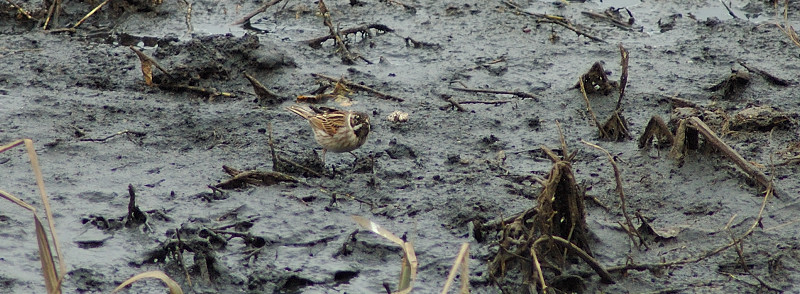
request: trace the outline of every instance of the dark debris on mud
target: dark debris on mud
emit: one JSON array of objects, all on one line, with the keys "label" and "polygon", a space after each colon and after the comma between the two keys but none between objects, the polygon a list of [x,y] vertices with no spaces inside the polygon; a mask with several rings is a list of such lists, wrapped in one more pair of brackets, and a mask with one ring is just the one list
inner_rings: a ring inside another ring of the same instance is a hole
[{"label": "dark debris on mud", "polygon": [[[716,1],[631,2],[615,9],[600,1],[334,1],[325,4],[275,1],[264,3],[200,1],[111,1],[80,22],[99,2],[63,2],[52,16],[48,1],[9,1],[4,4],[0,19],[0,144],[26,137],[36,140],[68,266],[63,292],[108,292],[130,276],[149,270],[163,270],[190,293],[381,293],[398,288],[403,249],[358,227],[349,216],[363,215],[414,246],[419,265],[413,293],[440,292],[462,242],[469,243],[469,286],[472,293],[659,292],[749,293],[798,292],[800,245],[796,240],[800,158],[799,103],[796,93],[799,49],[786,29],[797,17],[800,5],[790,0],[785,21],[782,4],[771,1],[731,1],[731,8]],[[9,264],[0,268],[0,292],[44,292],[30,219],[3,203],[0,207],[1,260]],[[349,154],[328,152],[324,161],[308,123],[284,109],[300,101],[362,112],[372,117],[367,144]],[[25,155],[13,149],[0,154],[0,188],[38,205]],[[128,292],[164,292],[159,282],[135,283]],[[242,17],[264,5],[266,12]]]}]

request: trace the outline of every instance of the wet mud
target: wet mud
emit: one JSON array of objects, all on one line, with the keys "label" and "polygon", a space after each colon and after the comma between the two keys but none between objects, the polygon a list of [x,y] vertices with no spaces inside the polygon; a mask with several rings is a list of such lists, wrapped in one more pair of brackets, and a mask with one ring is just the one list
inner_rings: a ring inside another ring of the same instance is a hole
[{"label": "wet mud", "polygon": [[[326,1],[333,29],[341,30],[346,52],[331,36],[315,2],[281,1],[242,26],[232,24],[266,3],[202,1],[111,1],[75,29],[68,29],[100,3],[66,1],[46,32],[43,28],[49,1],[12,1],[32,17],[4,2],[0,25],[0,144],[28,137],[35,141],[68,271],[62,285],[65,293],[107,293],[127,278],[144,271],[163,270],[189,293],[382,293],[397,289],[403,249],[357,225],[350,215],[364,216],[414,245],[419,267],[413,293],[440,292],[462,242],[470,243],[469,284],[472,293],[525,293],[541,287],[528,256],[510,257],[498,271],[497,256],[506,250],[508,219],[536,208],[557,157],[570,157],[571,187],[582,199],[580,207],[586,233],[581,245],[612,277],[603,279],[583,260],[560,249],[542,271],[551,290],[594,293],[754,293],[799,291],[800,247],[797,227],[800,191],[797,77],[800,48],[776,24],[798,26],[799,4],[790,2],[786,21],[781,6],[768,1],[730,1],[730,12],[718,1],[569,1]],[[0,293],[44,293],[31,213],[3,200],[0,213]],[[308,123],[285,109],[300,96],[319,97],[322,105],[368,113],[372,124],[367,143],[352,153],[327,153],[324,164]],[[685,118],[697,117],[774,184],[775,193],[761,210],[765,187],[700,137],[677,159],[671,155],[663,134],[637,141],[655,115],[673,135]],[[0,188],[42,209],[24,147],[0,153]],[[602,140],[598,127],[617,112],[629,136]],[[165,292],[162,283],[154,280],[135,283],[129,293]],[[151,85],[146,84],[135,48],[153,60]],[[620,45],[629,52],[627,80],[621,84]],[[624,215],[610,156],[617,165],[625,200]],[[334,92],[335,79],[349,81],[351,92]],[[267,91],[255,91],[245,73],[261,83]],[[590,88],[584,100],[579,80]]]}]

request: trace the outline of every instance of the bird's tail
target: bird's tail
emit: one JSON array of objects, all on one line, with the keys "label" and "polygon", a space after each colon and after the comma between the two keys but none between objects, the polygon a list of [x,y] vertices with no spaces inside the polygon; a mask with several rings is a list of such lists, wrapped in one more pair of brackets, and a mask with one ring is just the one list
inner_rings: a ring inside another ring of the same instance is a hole
[{"label": "bird's tail", "polygon": [[310,109],[309,108],[297,105],[293,105],[291,106],[286,108],[287,110],[307,119],[316,115],[316,113]]}]

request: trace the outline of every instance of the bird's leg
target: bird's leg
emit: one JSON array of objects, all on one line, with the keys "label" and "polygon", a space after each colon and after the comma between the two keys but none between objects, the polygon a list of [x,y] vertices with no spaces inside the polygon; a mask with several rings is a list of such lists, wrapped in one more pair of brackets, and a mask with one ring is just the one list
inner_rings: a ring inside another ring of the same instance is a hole
[{"label": "bird's leg", "polygon": [[323,147],[322,156],[322,162],[324,167],[325,161],[325,154],[326,156],[327,149],[324,149]]}]

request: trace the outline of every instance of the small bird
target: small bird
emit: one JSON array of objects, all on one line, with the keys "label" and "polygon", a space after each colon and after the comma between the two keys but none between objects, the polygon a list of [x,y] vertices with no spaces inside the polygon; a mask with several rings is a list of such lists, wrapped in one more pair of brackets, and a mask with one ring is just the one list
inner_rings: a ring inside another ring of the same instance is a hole
[{"label": "small bird", "polygon": [[294,105],[286,109],[304,118],[309,122],[314,133],[315,140],[323,147],[322,160],[324,164],[325,160],[325,155],[327,151],[339,153],[346,152],[350,152],[362,146],[365,142],[370,131],[370,118],[366,113],[340,110],[327,107],[316,107],[312,106],[306,107]]}]

